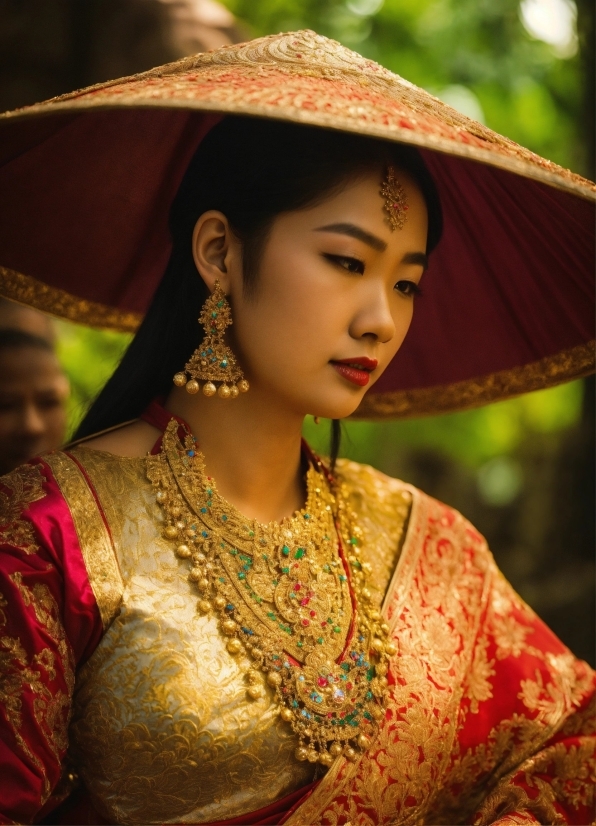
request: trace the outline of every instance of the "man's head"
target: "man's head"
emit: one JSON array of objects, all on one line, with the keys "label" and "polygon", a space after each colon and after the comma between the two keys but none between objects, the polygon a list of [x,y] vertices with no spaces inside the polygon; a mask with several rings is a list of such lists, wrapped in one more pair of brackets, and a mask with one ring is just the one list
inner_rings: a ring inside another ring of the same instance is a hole
[{"label": "man's head", "polygon": [[[0,330],[0,475],[8,472],[39,453],[56,448],[63,442],[66,424],[66,414],[65,403],[69,389],[68,381],[63,373],[55,354],[52,342],[47,338],[24,329],[9,327]],[[42,332],[47,321],[41,316],[37,329]],[[3,320],[0,307],[0,325]]]}]

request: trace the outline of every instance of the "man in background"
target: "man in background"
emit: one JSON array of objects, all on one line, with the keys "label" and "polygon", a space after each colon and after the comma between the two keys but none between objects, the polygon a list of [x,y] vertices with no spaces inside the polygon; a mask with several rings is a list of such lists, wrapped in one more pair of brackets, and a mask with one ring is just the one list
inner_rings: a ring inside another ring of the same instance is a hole
[{"label": "man in background", "polygon": [[50,319],[36,311],[6,300],[0,300],[0,475],[5,474],[34,456],[60,446],[64,440],[66,424],[66,401],[69,391],[69,383],[60,366],[55,352],[53,331]]}]

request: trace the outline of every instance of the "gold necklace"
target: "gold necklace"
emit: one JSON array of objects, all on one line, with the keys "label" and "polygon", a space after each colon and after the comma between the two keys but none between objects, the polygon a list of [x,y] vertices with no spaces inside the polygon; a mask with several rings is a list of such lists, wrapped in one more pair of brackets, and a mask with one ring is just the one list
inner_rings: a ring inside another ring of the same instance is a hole
[{"label": "gold necklace", "polygon": [[148,458],[148,473],[164,515],[164,536],[174,543],[177,556],[191,561],[189,577],[199,591],[198,610],[205,615],[215,609],[231,656],[245,650],[253,662],[246,675],[248,697],[253,700],[261,697],[258,672],[262,671],[278,702],[282,719],[290,724],[299,740],[295,753],[297,758],[329,766],[340,753],[352,761],[369,746],[383,715],[389,657],[397,653],[394,645],[386,640],[388,629],[370,603],[371,594],[365,584],[370,565],[361,561],[361,534],[344,492],[327,475],[316,457],[306,473],[307,497],[305,508],[280,523],[261,524],[242,515],[218,494],[214,480],[206,475],[204,460],[192,435],[173,418],[164,432],[160,454]]}]

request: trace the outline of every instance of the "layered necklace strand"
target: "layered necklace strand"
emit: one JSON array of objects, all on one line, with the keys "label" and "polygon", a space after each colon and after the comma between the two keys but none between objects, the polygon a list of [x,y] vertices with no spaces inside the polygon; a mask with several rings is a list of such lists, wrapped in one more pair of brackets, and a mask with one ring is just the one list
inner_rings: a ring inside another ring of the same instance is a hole
[{"label": "layered necklace strand", "polygon": [[374,606],[365,580],[371,566],[361,560],[362,536],[343,490],[334,483],[316,458],[306,473],[307,499],[305,508],[279,523],[263,524],[245,517],[219,495],[214,480],[206,475],[204,459],[192,435],[173,418],[164,432],[160,454],[148,457],[148,474],[164,516],[163,536],[173,543],[177,557],[190,561],[188,577],[198,590],[197,610],[202,614],[217,613],[228,652],[235,657],[244,650],[252,662],[245,676],[248,700],[257,700],[262,695],[260,671],[277,698],[280,717],[290,725],[298,738],[295,758],[329,766],[340,754],[352,761],[370,745],[383,714],[389,659],[397,650],[387,639],[388,630]]}]

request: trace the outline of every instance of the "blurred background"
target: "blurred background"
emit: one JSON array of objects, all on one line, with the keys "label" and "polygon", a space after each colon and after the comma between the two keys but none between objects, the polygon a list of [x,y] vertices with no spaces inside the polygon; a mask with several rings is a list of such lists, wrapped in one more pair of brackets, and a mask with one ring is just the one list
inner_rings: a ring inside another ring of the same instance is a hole
[{"label": "blurred background", "polygon": [[[0,110],[15,108],[97,82],[140,71],[192,53],[267,34],[309,28],[336,39],[440,97],[459,110],[555,162],[594,179],[594,8],[592,0],[323,0],[101,0],[0,0]],[[345,422],[341,454],[405,479],[462,511],[486,536],[500,566],[513,585],[574,652],[595,665],[594,537],[594,380],[589,379],[460,414],[389,423]],[[71,432],[115,366],[130,338],[56,321],[58,358],[71,383],[67,425]],[[307,421],[305,435],[321,453],[328,449],[328,426]]]}]

